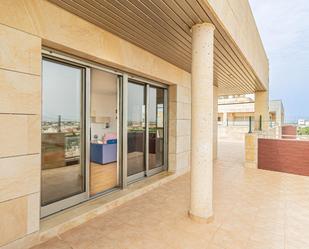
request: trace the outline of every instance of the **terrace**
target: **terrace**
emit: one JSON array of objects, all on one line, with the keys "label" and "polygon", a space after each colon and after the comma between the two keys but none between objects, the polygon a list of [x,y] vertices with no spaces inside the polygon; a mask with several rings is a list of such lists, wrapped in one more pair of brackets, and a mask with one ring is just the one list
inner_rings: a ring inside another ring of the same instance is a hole
[{"label": "terrace", "polygon": [[309,201],[307,197],[309,192],[309,178],[290,174],[253,169],[243,167],[244,163],[244,144],[239,142],[224,142],[219,142],[218,159],[215,164],[214,171],[214,221],[208,224],[196,222],[188,218],[190,177],[186,174],[155,189],[78,227],[59,235],[55,238],[35,247],[35,249],[58,248],[87,248],[91,249],[114,248],[172,248],[243,249],[296,249],[309,248],[309,234],[308,230],[309,220]]},{"label": "terrace", "polygon": [[[267,120],[269,116],[269,63],[248,0],[223,1],[199,0],[96,1],[92,0],[18,0],[14,1],[0,1],[0,46],[0,79],[0,100],[1,140],[0,157],[0,249],[17,248],[25,249],[47,242],[37,247],[56,248],[199,248],[214,245],[220,248],[247,246],[255,239],[252,223],[263,207],[276,213],[281,207],[281,199],[269,208],[266,204],[279,196],[282,185],[271,186],[281,174],[244,169],[244,151],[250,154],[248,165],[256,165],[256,141],[253,134],[247,149],[242,143],[220,143],[220,158],[214,163],[217,158],[217,97],[225,95],[255,94],[255,120]],[[263,131],[269,129],[267,125],[255,122],[254,130]],[[208,224],[197,223],[192,220],[212,221]]]}]

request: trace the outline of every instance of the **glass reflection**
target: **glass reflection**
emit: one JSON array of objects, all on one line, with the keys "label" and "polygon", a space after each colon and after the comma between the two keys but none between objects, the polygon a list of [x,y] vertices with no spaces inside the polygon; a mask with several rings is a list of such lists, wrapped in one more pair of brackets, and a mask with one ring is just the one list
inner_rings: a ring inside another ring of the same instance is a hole
[{"label": "glass reflection", "polygon": [[149,111],[148,115],[149,125],[149,170],[162,166],[164,163],[164,89],[151,87],[149,89]]},{"label": "glass reflection", "polygon": [[42,66],[42,76],[43,80],[42,93],[42,97],[43,101],[42,106],[42,175],[41,202],[42,206],[55,202],[80,193],[84,191],[84,168],[81,158],[81,137],[82,103],[81,99],[83,76],[83,69],[81,68],[44,59]]},{"label": "glass reflection", "polygon": [[141,85],[129,82],[128,85],[128,121],[127,125],[128,135],[128,151],[127,166],[128,176],[134,175],[141,172],[145,171],[145,155],[144,151],[145,137],[145,89],[143,85]]}]

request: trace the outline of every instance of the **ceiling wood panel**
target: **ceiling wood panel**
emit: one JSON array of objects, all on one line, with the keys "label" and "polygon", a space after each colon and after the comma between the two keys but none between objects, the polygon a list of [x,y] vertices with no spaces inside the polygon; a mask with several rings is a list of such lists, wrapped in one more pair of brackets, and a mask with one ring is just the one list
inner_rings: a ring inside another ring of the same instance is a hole
[{"label": "ceiling wood panel", "polygon": [[211,12],[203,0],[96,0],[50,0],[50,1],[92,23],[140,47],[189,72],[191,71],[191,34],[190,30],[193,25],[197,23],[208,22],[212,23],[216,26],[214,44],[214,71],[215,84],[218,85],[220,94],[235,94],[250,93],[257,91],[264,90],[261,83],[257,78],[241,52],[229,39],[229,37]]}]

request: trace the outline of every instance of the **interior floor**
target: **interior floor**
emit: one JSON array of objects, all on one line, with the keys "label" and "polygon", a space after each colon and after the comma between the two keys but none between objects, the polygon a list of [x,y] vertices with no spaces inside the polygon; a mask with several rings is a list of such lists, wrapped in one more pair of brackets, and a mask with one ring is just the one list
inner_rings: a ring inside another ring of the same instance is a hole
[{"label": "interior floor", "polygon": [[90,168],[90,195],[92,196],[104,191],[108,190],[117,186],[117,162],[106,164],[103,165],[92,162],[91,161]]}]

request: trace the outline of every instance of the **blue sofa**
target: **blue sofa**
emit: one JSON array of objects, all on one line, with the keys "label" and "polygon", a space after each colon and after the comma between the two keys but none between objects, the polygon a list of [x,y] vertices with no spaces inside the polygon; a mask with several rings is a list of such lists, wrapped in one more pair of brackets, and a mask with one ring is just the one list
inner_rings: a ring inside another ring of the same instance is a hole
[{"label": "blue sofa", "polygon": [[91,162],[94,162],[100,164],[105,164],[115,162],[117,161],[117,143],[105,144],[103,144],[91,143],[90,150],[90,158]]}]

